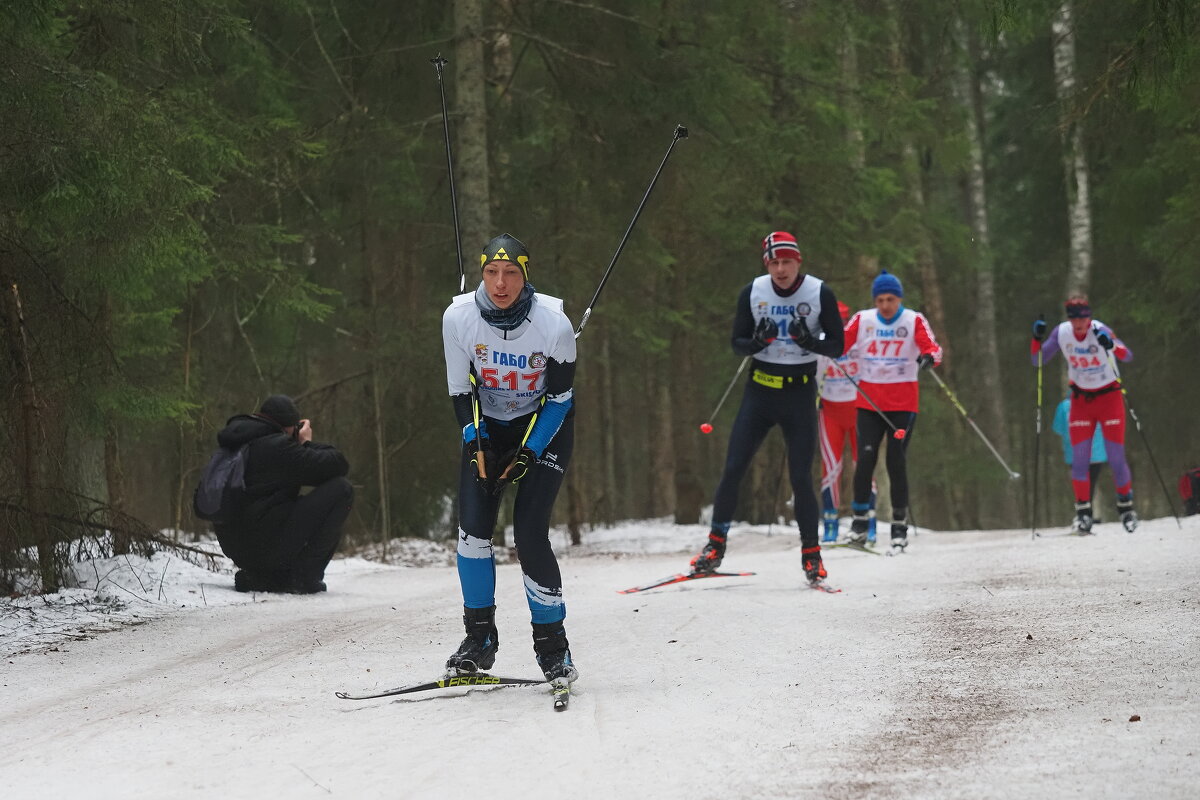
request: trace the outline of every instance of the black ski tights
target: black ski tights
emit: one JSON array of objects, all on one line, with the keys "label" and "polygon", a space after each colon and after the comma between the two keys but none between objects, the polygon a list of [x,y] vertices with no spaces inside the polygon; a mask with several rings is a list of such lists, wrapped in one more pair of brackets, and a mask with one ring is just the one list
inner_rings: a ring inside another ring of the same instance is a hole
[{"label": "black ski tights", "polygon": [[907,411],[885,411],[887,419],[897,428],[906,431],[904,440],[895,439],[891,429],[877,411],[861,409],[857,411],[857,436],[858,440],[857,463],[854,476],[854,503],[866,509],[871,497],[873,475],[883,440],[887,439],[886,467],[891,484],[891,501],[893,509],[907,509],[909,505],[909,496],[906,463],[906,450],[911,437],[917,413]]}]

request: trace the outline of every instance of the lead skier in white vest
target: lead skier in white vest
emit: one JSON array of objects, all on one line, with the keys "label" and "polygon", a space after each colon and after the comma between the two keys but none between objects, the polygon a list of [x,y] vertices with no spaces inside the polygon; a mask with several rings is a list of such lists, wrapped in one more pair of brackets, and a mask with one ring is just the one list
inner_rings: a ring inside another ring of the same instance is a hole
[{"label": "lead skier in white vest", "polygon": [[492,538],[503,490],[510,485],[517,487],[513,515],[514,540],[523,573],[526,598],[531,614],[535,656],[548,681],[577,679],[564,628],[565,611],[560,570],[548,537],[552,509],[572,454],[574,437],[573,384],[576,362],[575,336],[560,299],[538,293],[528,280],[529,256],[524,244],[507,233],[499,235],[486,244],[480,258],[482,279],[477,291],[456,296],[443,315],[443,337],[448,388],[462,432],[457,562],[464,607],[465,640],[447,662],[449,672],[469,673],[492,668],[499,642],[495,621],[495,566]]},{"label": "lead skier in white vest", "polygon": [[704,550],[690,561],[694,572],[714,572],[723,560],[741,480],[772,426],[779,425],[785,439],[796,518],[801,539],[803,568],[809,583],[819,583],[828,575],[821,558],[818,536],[819,510],[812,483],[811,470],[817,437],[816,378],[818,354],[835,358],[842,355],[842,324],[835,295],[821,279],[801,272],[802,258],[794,235],[779,230],[764,237],[762,257],[767,272],[746,285],[738,297],[731,341],[735,354],[754,357],[740,408],[731,430],[726,463],[715,494],[711,530]]}]

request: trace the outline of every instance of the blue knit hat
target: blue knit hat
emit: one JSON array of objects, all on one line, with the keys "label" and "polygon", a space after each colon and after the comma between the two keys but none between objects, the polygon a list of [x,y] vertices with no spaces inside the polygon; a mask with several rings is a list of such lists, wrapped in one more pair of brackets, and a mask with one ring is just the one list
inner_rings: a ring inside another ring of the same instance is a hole
[{"label": "blue knit hat", "polygon": [[900,280],[885,270],[883,270],[877,278],[873,281],[872,288],[872,297],[887,293],[896,295],[898,297],[903,297],[903,289]]}]

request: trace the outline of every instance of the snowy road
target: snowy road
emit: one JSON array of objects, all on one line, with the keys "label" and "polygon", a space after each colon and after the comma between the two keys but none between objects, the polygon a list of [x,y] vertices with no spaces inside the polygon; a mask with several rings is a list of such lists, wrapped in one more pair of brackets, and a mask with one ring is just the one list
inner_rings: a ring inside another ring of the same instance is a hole
[{"label": "snowy road", "polygon": [[[757,577],[704,582],[626,597],[614,591],[674,572],[687,562],[682,555],[568,557],[563,562],[572,649],[583,675],[568,713],[554,714],[544,688],[514,688],[353,702],[335,699],[334,690],[386,686],[431,677],[461,637],[455,572],[449,568],[359,570],[331,575],[328,596],[259,598],[257,603],[194,608],[86,641],[6,658],[0,682],[0,783],[7,797],[77,793],[100,798],[250,797],[529,798],[856,798],[1197,797],[1200,788],[1200,518],[1147,522],[1135,536],[1102,524],[1099,537],[1029,540],[1028,531],[920,535],[904,558],[886,558],[834,549],[825,555],[837,596],[801,589],[796,539],[735,527],[726,567],[758,571]],[[536,676],[518,570],[500,567],[500,673]],[[702,529],[647,525],[646,537],[671,537],[681,551],[703,540]]]}]

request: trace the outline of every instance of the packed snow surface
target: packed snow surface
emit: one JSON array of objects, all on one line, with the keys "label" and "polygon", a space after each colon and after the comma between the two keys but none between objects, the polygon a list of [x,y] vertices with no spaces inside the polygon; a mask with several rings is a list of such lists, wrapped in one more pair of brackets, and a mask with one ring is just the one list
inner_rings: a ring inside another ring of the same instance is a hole
[{"label": "packed snow surface", "polygon": [[[330,565],[328,594],[304,597],[236,594],[230,577],[160,554],[150,560],[110,559],[80,569],[85,586],[47,597],[0,602],[0,783],[5,797],[179,798],[687,798],[1192,798],[1200,795],[1200,517],[1148,521],[1132,536],[1115,524],[1098,525],[1098,536],[1030,538],[1029,531],[921,532],[904,555],[892,558],[840,549],[824,551],[835,595],[804,587],[797,538],[782,527],[734,527],[725,569],[755,571],[755,577],[712,579],[627,596],[615,591],[680,571],[704,540],[705,528],[652,521],[593,531],[574,549],[556,532],[569,611],[567,629],[581,674],[568,712],[554,713],[546,687],[451,690],[365,701],[339,700],[334,693],[392,686],[435,677],[462,636],[457,576],[446,550],[411,542],[392,556],[412,567],[341,558]],[[509,560],[498,568],[500,651],[494,673],[537,677],[519,568]]]}]

